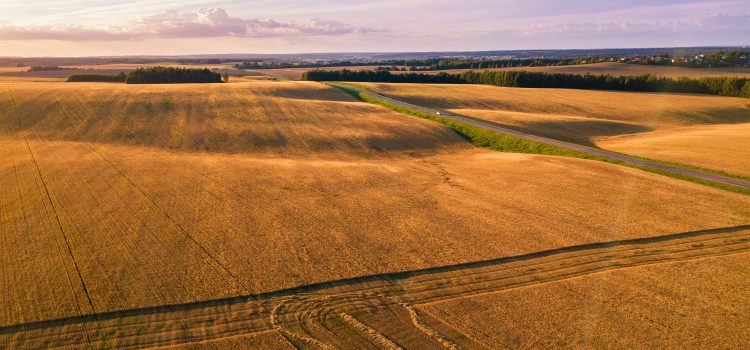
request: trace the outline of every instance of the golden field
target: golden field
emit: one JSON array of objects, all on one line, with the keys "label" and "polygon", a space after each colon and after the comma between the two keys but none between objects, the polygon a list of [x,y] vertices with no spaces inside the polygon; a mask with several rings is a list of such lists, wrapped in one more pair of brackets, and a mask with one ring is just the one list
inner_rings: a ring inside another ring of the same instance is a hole
[{"label": "golden field", "polygon": [[743,124],[703,125],[686,127],[665,131],[657,131],[639,134],[616,136],[602,139],[597,141],[597,145],[604,148],[624,153],[635,154],[656,159],[668,159],[687,164],[699,164],[709,168],[717,169],[736,174],[750,176],[750,163],[748,153],[748,147],[750,143],[750,123]]},{"label": "golden field", "polygon": [[750,146],[746,131],[750,122],[750,99],[699,95],[556,89],[507,88],[479,85],[442,85],[358,83],[377,92],[418,105],[490,121],[532,134],[578,143],[598,146],[602,148],[662,160],[673,161],[747,175],[747,150]]},{"label": "golden field", "polygon": [[[745,253],[722,257],[712,257],[677,263],[662,263],[565,279],[523,288],[509,289],[499,292],[426,304],[420,307],[422,311],[489,347],[526,348],[681,348],[744,348],[750,340],[746,327],[750,321],[750,289],[747,284],[750,255]],[[491,324],[502,331],[488,332],[485,326]]]},{"label": "golden field", "polygon": [[[585,265],[626,280],[653,268],[624,269],[670,261],[682,272],[708,255],[726,264],[715,277],[724,301],[743,304],[746,294],[729,288],[746,267],[723,256],[750,250],[746,237],[750,220],[750,197],[615,165],[579,159],[493,152],[474,148],[447,127],[354,100],[343,92],[317,83],[247,80],[226,84],[196,85],[134,85],[99,83],[9,82],[0,93],[0,254],[4,270],[0,277],[0,345],[23,348],[80,346],[130,348],[170,346],[177,348],[394,348],[489,347],[476,331],[449,326],[474,310],[447,320],[431,308],[476,298],[476,304],[510,286],[553,294],[564,270],[581,278],[577,283],[598,286]],[[624,312],[633,308],[647,312],[648,304],[627,301],[612,306]],[[506,327],[500,311],[485,315],[494,327]],[[697,328],[701,320],[687,318],[669,321]],[[742,110],[733,99],[722,99],[722,108]],[[679,289],[693,298],[704,298],[702,290]],[[674,303],[683,296],[674,292],[659,297]],[[659,286],[643,285],[644,293],[659,293]],[[602,297],[615,297],[612,289],[602,289]],[[560,329],[573,339],[578,329]],[[539,113],[533,103],[525,113]],[[681,234],[663,241],[659,236]],[[578,263],[558,266],[560,260]]]}]

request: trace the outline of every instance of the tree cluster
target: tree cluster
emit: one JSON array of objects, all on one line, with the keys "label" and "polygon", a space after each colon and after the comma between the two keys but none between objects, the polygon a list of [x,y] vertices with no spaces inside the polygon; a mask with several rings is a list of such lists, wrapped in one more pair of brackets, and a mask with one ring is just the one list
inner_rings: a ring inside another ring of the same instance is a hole
[{"label": "tree cluster", "polygon": [[194,69],[167,67],[151,67],[147,68],[139,68],[128,73],[125,82],[128,84],[162,84],[185,83],[222,83],[222,77],[220,73],[214,72],[208,69]]}]

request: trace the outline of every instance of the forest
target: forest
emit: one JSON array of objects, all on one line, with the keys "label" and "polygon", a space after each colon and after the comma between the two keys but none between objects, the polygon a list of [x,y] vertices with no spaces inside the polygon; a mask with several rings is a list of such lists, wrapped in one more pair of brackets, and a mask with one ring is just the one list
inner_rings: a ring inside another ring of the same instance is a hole
[{"label": "forest", "polygon": [[398,83],[475,84],[483,84],[507,87],[584,89],[630,91],[688,93],[704,94],[750,98],[750,79],[746,78],[724,77],[707,77],[695,79],[684,77],[677,79],[658,77],[653,75],[619,76],[606,75],[550,73],[519,71],[488,71],[480,72],[470,71],[459,74],[424,74],[418,73],[394,74],[387,71],[352,71],[347,69],[336,71],[313,70],[303,74],[303,80],[320,81],[386,82]]}]

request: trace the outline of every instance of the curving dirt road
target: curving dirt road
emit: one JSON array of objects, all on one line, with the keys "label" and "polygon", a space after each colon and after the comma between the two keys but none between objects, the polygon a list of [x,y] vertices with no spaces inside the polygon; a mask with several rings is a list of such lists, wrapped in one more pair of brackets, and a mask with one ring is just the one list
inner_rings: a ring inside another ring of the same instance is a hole
[{"label": "curving dirt road", "polygon": [[393,104],[474,126],[527,140],[559,147],[567,149],[605,157],[629,163],[661,170],[727,185],[750,189],[750,182],[742,180],[678,167],[605,150],[533,135],[509,129],[499,124],[488,121],[454,115],[415,105],[368,91],[340,84],[326,82],[325,84],[352,91],[371,97],[383,100]]}]

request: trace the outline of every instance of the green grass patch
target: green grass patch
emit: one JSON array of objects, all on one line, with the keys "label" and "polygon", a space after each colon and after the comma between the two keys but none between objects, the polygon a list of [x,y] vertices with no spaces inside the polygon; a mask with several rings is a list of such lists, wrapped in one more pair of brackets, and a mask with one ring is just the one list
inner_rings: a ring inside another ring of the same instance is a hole
[{"label": "green grass patch", "polygon": [[[750,189],[728,185],[650,167],[577,151],[532,141],[501,133],[466,124],[446,118],[401,106],[345,88],[339,88],[343,91],[358,100],[379,105],[400,113],[433,121],[440,123],[452,129],[465,139],[477,146],[502,152],[536,154],[569,157],[600,161],[629,167],[708,186],[746,195],[750,195]],[[339,84],[363,90],[368,90],[354,84]]]}]

